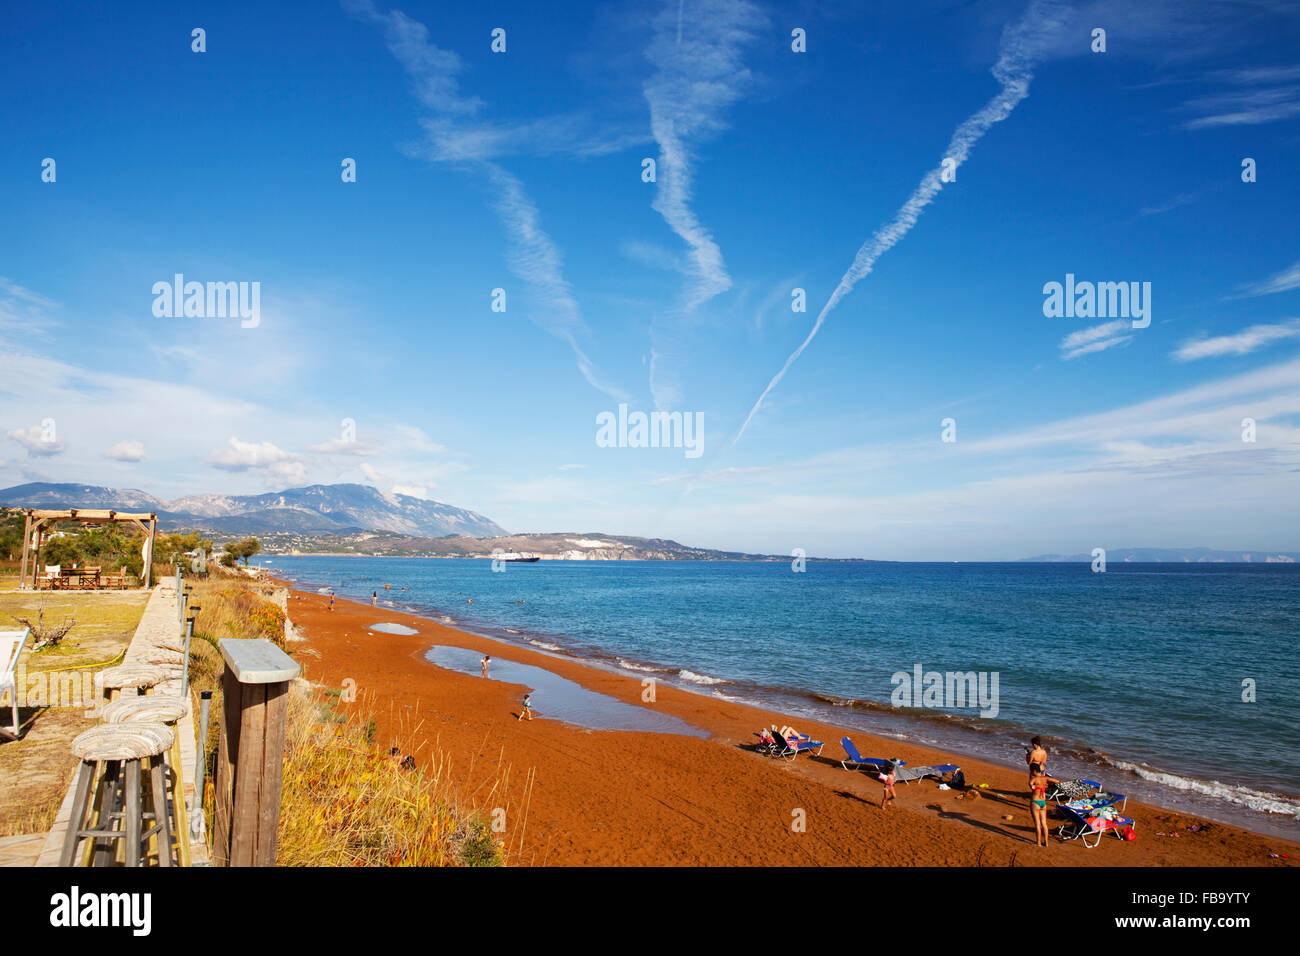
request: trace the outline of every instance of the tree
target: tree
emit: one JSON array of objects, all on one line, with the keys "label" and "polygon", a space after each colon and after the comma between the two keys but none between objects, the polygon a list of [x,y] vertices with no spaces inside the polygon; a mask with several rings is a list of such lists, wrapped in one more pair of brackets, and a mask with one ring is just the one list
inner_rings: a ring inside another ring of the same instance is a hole
[{"label": "tree", "polygon": [[223,563],[232,564],[241,558],[247,567],[249,558],[260,552],[260,543],[256,537],[249,537],[240,541],[227,543],[224,547],[225,554],[227,558],[223,559]]}]

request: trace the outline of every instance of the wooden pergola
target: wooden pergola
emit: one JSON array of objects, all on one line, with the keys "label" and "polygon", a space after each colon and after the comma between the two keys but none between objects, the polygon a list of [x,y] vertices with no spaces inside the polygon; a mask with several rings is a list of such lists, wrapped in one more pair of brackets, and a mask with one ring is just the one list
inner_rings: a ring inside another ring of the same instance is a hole
[{"label": "wooden pergola", "polygon": [[45,510],[39,509],[25,509],[26,516],[20,577],[20,589],[28,589],[28,564],[29,550],[33,552],[31,586],[35,590],[42,549],[46,538],[58,521],[74,521],[86,524],[133,523],[145,533],[147,542],[144,553],[143,584],[145,588],[151,587],[151,572],[157,521],[156,513],[132,513],[109,510],[82,509]]}]

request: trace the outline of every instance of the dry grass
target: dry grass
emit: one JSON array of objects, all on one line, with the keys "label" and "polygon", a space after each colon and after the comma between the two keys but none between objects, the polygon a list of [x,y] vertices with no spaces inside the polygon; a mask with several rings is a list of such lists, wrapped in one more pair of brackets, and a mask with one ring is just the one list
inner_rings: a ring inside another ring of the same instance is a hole
[{"label": "dry grass", "polygon": [[325,697],[308,698],[304,693],[290,695],[279,839],[278,865],[301,866],[495,866],[504,864],[504,849],[480,813],[462,811],[456,806],[453,784],[440,757],[435,755],[430,770],[400,768],[398,759],[374,745],[374,722],[363,709],[341,720],[324,701]]},{"label": "dry grass", "polygon": [[[296,688],[290,694],[285,746],[277,864],[289,866],[495,866],[504,864],[506,852],[481,813],[463,809],[445,761],[435,753],[427,769],[405,770],[374,741],[377,724],[370,709],[350,704],[346,718],[332,707],[340,691],[322,691],[310,696]],[[284,648],[284,613],[255,582],[214,575],[208,582],[195,582],[190,603],[200,605],[190,651],[190,681],[195,692],[213,690],[205,752],[208,769],[204,807],[212,824],[215,763],[220,730],[222,658],[216,644],[223,637],[266,637]],[[485,798],[490,801],[499,788],[494,782]]]}]

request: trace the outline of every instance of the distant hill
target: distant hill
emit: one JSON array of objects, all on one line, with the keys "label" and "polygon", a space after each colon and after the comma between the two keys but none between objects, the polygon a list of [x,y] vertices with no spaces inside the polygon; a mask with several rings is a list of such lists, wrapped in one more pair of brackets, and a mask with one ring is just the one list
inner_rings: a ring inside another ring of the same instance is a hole
[{"label": "distant hill", "polygon": [[474,535],[505,535],[505,529],[480,514],[436,501],[383,492],[369,486],[356,484],[315,485],[258,495],[193,495],[167,501],[139,490],[73,484],[31,483],[0,490],[0,506],[61,509],[75,507],[157,512],[161,528],[198,530],[223,535],[266,534],[276,532],[304,534],[329,534],[383,531],[415,536]]},{"label": "distant hill", "polygon": [[[1293,563],[1300,558],[1300,552],[1239,551],[1216,550],[1207,548],[1175,549],[1147,548],[1107,548],[1106,553],[1106,563]],[[1050,554],[1021,559],[1025,562],[1042,563],[1070,563],[1079,562],[1090,563],[1093,559],[1091,553],[1079,553],[1072,555],[1060,555]]]},{"label": "distant hill", "polygon": [[365,532],[356,534],[312,535],[273,533],[259,538],[264,554],[346,554],[395,556],[491,558],[504,552],[550,560],[705,560],[792,561],[790,556],[731,552],[687,546],[673,540],[598,533],[545,533],[475,537],[471,536],[411,537],[383,532]]}]

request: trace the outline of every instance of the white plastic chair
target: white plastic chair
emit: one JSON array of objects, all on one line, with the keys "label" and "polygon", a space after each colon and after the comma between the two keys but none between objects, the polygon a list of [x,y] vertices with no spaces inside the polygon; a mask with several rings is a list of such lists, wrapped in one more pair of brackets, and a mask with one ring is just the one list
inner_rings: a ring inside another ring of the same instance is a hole
[{"label": "white plastic chair", "polygon": [[7,691],[12,697],[13,735],[16,739],[19,735],[18,696],[16,681],[16,666],[30,634],[30,628],[19,630],[10,630],[0,631],[0,702]]}]

